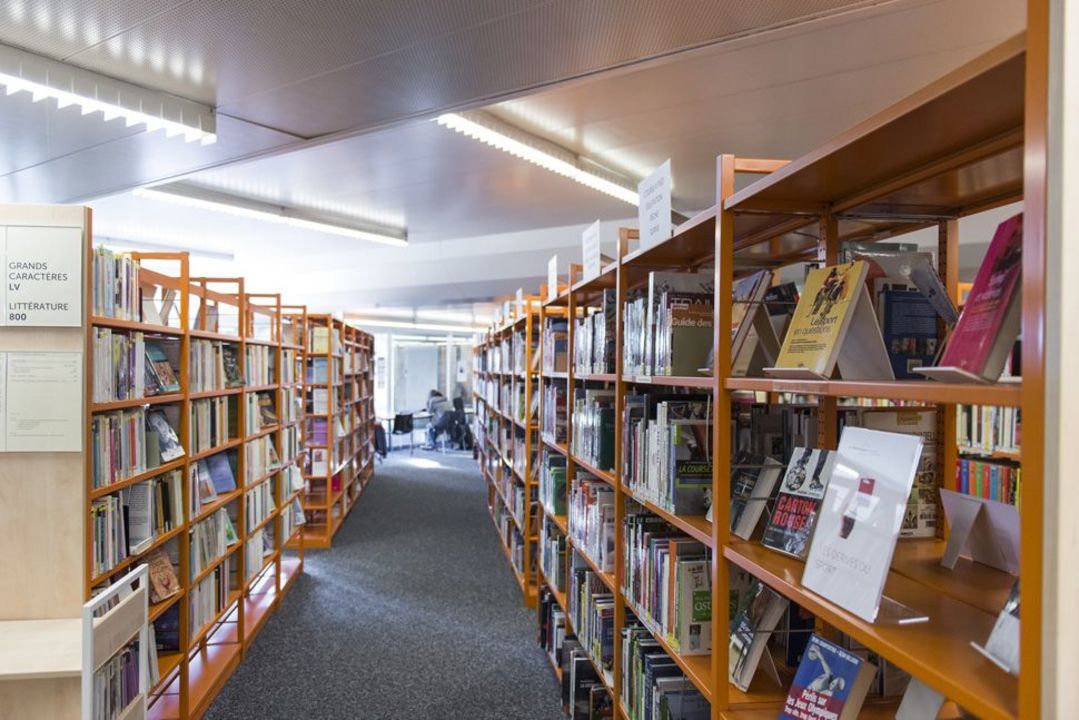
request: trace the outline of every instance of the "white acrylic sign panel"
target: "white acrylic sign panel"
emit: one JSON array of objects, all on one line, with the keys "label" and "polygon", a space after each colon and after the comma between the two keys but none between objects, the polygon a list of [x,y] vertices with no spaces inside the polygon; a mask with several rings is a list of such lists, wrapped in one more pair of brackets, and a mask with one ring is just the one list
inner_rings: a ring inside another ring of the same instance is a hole
[{"label": "white acrylic sign panel", "polygon": [[671,164],[669,158],[638,185],[639,203],[638,212],[640,248],[647,248],[670,238],[672,233],[671,180]]},{"label": "white acrylic sign panel", "polygon": [[83,354],[79,352],[2,352],[4,398],[0,422],[3,426],[3,450],[9,452],[78,452],[82,451],[83,372]]},{"label": "white acrylic sign panel", "polygon": [[596,277],[600,274],[601,267],[600,234],[600,221],[597,220],[582,233],[582,248],[583,270],[584,279],[590,279]]},{"label": "white acrylic sign panel", "polygon": [[523,292],[523,288],[518,288],[516,291],[516,305],[518,317],[523,315],[525,306]]},{"label": "white acrylic sign panel", "polygon": [[4,311],[0,324],[10,326],[63,327],[80,327],[82,323],[83,276],[82,263],[83,235],[80,227],[65,227],[8,226],[4,228],[3,244],[5,277],[3,288]]},{"label": "white acrylic sign panel", "polygon": [[556,299],[558,294],[558,286],[557,255],[553,255],[548,262],[547,279],[547,300],[550,301]]}]

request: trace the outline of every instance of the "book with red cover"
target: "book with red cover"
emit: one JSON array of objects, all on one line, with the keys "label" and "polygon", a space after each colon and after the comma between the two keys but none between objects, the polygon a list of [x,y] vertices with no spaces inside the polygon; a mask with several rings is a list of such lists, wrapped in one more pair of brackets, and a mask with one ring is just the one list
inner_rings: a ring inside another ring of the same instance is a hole
[{"label": "book with red cover", "polygon": [[996,381],[1009,354],[1000,352],[1001,345],[1010,352],[1020,327],[1019,296],[1021,287],[1022,231],[1022,213],[1002,222],[998,227],[952,335],[938,363],[938,367],[955,368],[991,381]]}]

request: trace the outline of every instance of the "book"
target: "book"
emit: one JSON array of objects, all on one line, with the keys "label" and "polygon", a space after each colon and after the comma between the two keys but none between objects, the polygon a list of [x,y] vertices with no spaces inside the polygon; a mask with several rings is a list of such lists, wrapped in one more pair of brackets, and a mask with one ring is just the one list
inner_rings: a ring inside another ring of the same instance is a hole
[{"label": "book", "polygon": [[268,428],[278,424],[278,420],[275,409],[273,395],[269,393],[263,393],[258,395],[258,405],[260,421],[262,429]]},{"label": "book", "polygon": [[768,500],[772,497],[776,482],[782,470],[782,465],[772,458],[741,452],[732,463],[730,520],[732,534],[746,540],[751,539],[766,508]]},{"label": "book", "polygon": [[774,550],[800,558],[804,558],[812,536],[835,460],[834,452],[811,448],[799,447],[795,449],[782,481],[774,508],[764,532],[762,544]]},{"label": "book", "polygon": [[240,370],[239,352],[237,346],[227,343],[221,344],[221,357],[225,375],[226,387],[231,388],[242,387],[244,383],[243,375]]},{"label": "book", "polygon": [[864,413],[862,424],[866,428],[888,432],[914,434],[922,438],[923,448],[913,486],[909,498],[900,533],[900,537],[937,537],[939,494],[937,439],[937,415],[934,409],[911,408],[899,410],[876,410]]},{"label": "book", "polygon": [[231,453],[223,452],[212,455],[205,460],[205,464],[215,491],[219,495],[233,491],[237,488],[234,470],[231,461]]},{"label": "book", "polygon": [[758,580],[753,579],[746,606],[739,607],[730,625],[729,662],[729,681],[742,691],[747,692],[765,653],[770,636],[786,613],[789,601]]},{"label": "book", "polygon": [[922,368],[923,374],[939,379],[995,382],[999,379],[1020,329],[1022,250],[1022,213],[1001,223],[995,233],[986,256],[980,267],[965,305],[935,368]]},{"label": "book", "polygon": [[165,351],[159,342],[152,340],[145,340],[146,376],[154,382],[155,394],[168,393],[175,393],[180,391],[180,383]]},{"label": "book", "polygon": [[922,450],[923,442],[920,436],[877,431],[855,427],[846,427],[841,437],[836,460],[810,546],[802,579],[804,586],[869,622],[875,622],[880,607],[882,592],[889,570]]},{"label": "book", "polygon": [[147,555],[146,560],[148,567],[150,590],[150,599],[152,603],[158,603],[180,592],[181,588],[174,566],[167,552],[163,548],[158,548]]},{"label": "book", "polygon": [[[767,309],[762,303],[769,290],[773,277],[772,270],[762,270],[736,282],[733,288],[731,340],[731,375],[735,377],[743,377],[756,371],[765,364],[773,363],[776,359],[774,355],[762,361],[758,351],[762,346],[760,335],[754,323],[759,313],[764,313],[763,318],[768,319]],[[766,343],[774,354],[775,339],[773,326],[772,335]],[[710,375],[713,359],[710,355],[706,366]]]},{"label": "book", "polygon": [[[816,379],[833,377],[837,370],[846,379],[893,379],[877,320],[865,288],[868,267],[865,261],[855,261],[848,264],[818,268],[808,273],[804,289],[784,338],[775,367],[764,369],[768,374],[779,377]],[[851,347],[844,353],[844,345],[849,341]]]},{"label": "book", "polygon": [[931,364],[937,353],[938,338],[937,313],[928,300],[918,291],[895,289],[884,289],[879,296],[879,308],[883,338],[895,377],[899,379],[921,378],[915,369]]},{"label": "book", "polygon": [[146,414],[146,421],[148,429],[152,431],[157,440],[159,457],[162,464],[183,456],[185,452],[173,427],[171,426],[164,410],[160,409],[150,409]]},{"label": "book", "polygon": [[877,668],[867,661],[814,634],[810,639],[789,691],[780,720],[820,720],[825,717],[837,720],[853,720],[857,718]]}]

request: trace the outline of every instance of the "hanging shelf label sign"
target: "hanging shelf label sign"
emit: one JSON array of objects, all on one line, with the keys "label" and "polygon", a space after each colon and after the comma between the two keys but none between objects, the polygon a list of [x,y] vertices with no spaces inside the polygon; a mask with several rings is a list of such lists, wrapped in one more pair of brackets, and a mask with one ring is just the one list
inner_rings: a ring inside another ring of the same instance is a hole
[{"label": "hanging shelf label sign", "polygon": [[552,301],[556,299],[558,294],[558,287],[557,254],[549,259],[547,271],[547,300]]},{"label": "hanging shelf label sign", "polygon": [[640,248],[650,247],[670,238],[672,233],[671,182],[671,164],[669,158],[638,185],[639,202],[638,213]]},{"label": "hanging shelf label sign", "polygon": [[82,323],[83,282],[82,257],[83,238],[81,227],[66,227],[7,226],[0,229],[4,257],[5,279],[3,287],[3,315],[0,325],[36,327],[80,327]]},{"label": "hanging shelf label sign", "polygon": [[515,297],[516,301],[517,317],[523,316],[524,312],[525,305],[523,292],[523,288],[517,288]]},{"label": "hanging shelf label sign", "polygon": [[596,220],[593,224],[588,227],[582,234],[583,275],[586,280],[596,277],[600,274],[601,257],[600,246],[600,221]]}]

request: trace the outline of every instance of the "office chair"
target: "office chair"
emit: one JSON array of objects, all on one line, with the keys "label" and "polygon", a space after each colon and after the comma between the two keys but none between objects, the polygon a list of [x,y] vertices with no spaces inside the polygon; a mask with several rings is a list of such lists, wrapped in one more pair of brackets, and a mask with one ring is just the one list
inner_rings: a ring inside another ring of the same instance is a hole
[{"label": "office chair", "polygon": [[409,439],[410,456],[414,451],[413,431],[414,425],[414,421],[411,413],[400,413],[395,415],[392,426],[390,442],[390,451],[394,450],[393,436],[408,435]]}]

